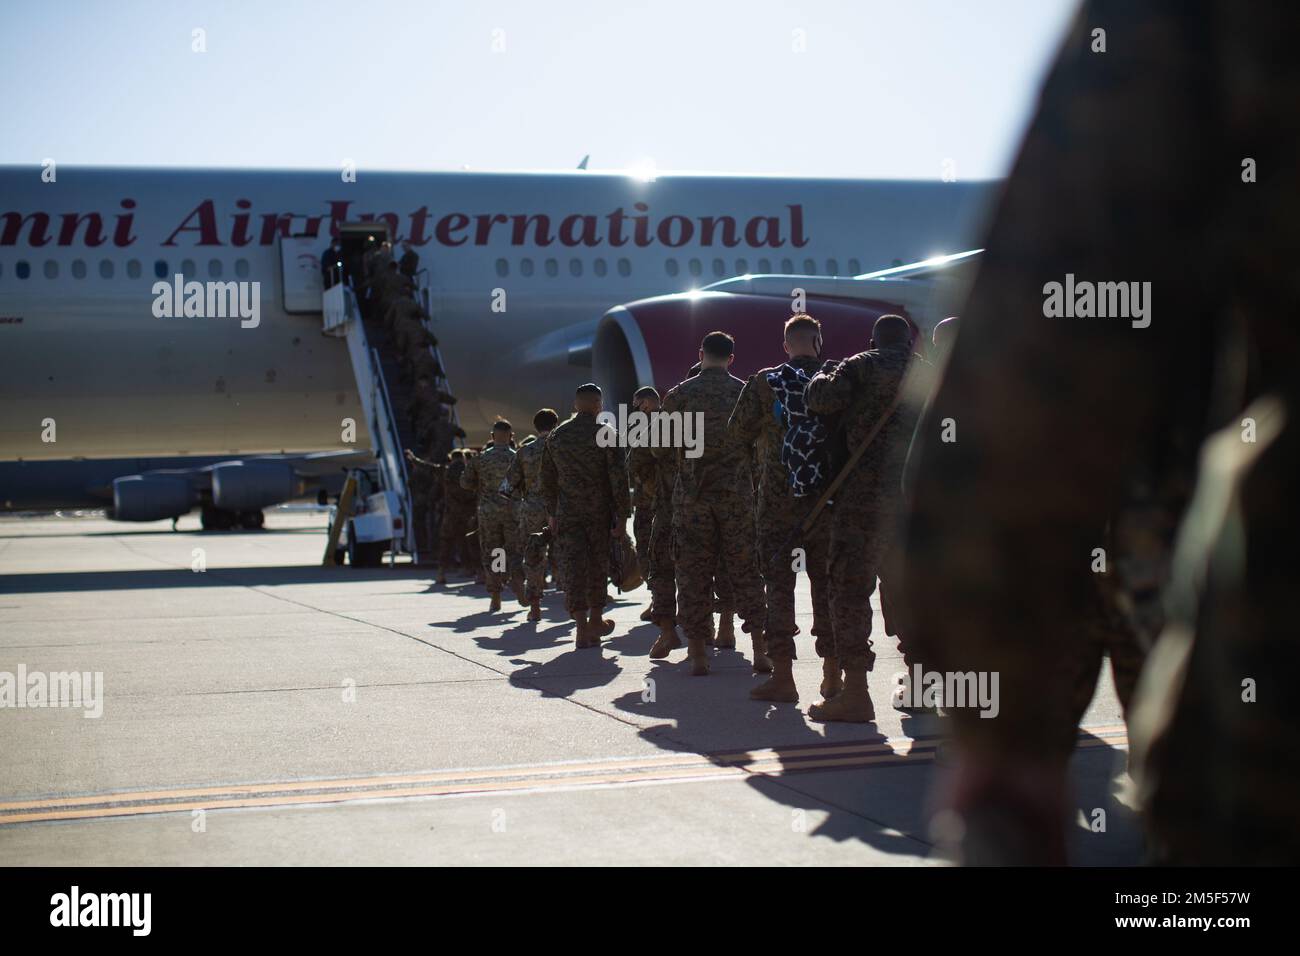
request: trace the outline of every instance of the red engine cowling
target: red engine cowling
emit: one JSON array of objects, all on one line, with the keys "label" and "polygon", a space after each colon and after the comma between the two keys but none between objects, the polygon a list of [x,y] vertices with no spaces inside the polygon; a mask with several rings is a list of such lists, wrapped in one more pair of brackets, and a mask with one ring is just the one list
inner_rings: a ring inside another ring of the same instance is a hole
[{"label": "red engine cowling", "polygon": [[[593,344],[592,362],[594,378],[606,393],[606,406],[630,401],[635,388],[652,383],[662,392],[682,381],[698,359],[699,346],[705,334],[717,330],[727,332],[737,340],[732,374],[744,379],[760,368],[783,363],[782,328],[792,314],[790,298],[755,294],[707,291],[660,296],[639,300],[608,310],[598,325]],[[874,322],[881,314],[903,314],[913,326],[915,343],[918,327],[900,306],[881,301],[808,297],[806,310],[823,324],[823,358],[840,359],[868,349]]]}]

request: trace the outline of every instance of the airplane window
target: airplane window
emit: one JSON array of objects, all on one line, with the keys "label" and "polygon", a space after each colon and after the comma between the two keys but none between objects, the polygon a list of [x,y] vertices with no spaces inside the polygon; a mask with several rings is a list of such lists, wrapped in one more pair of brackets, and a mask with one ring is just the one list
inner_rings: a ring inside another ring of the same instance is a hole
[{"label": "airplane window", "polygon": [[509,273],[509,268],[507,260],[503,258],[498,258],[495,265],[497,275],[500,277],[506,277]]},{"label": "airplane window", "polygon": [[208,264],[208,272],[210,277],[215,278],[221,278],[223,267],[221,260],[215,259],[211,259]]},{"label": "airplane window", "polygon": [[545,268],[546,274],[550,277],[556,277],[558,274],[558,263],[556,259],[552,258],[545,259]]},{"label": "airplane window", "polygon": [[246,278],[250,273],[250,267],[249,262],[245,259],[241,258],[236,261],[235,266],[236,275],[240,278]]},{"label": "airplane window", "polygon": [[793,274],[794,268],[792,260],[788,258],[781,259],[781,269],[784,274]]},{"label": "airplane window", "polygon": [[102,259],[99,265],[99,272],[102,279],[111,279],[114,274],[114,265],[112,261],[108,259]]},{"label": "airplane window", "polygon": [[43,269],[44,275],[47,279],[55,279],[58,275],[58,265],[57,261],[46,259]]},{"label": "airplane window", "polygon": [[570,272],[572,276],[577,277],[581,276],[583,273],[583,266],[581,260],[575,258],[570,260]]},{"label": "airplane window", "polygon": [[817,273],[817,268],[814,259],[805,259],[803,264],[804,274],[813,275]]},{"label": "airplane window", "polygon": [[692,258],[689,262],[689,271],[692,276],[699,277],[702,273],[702,265],[699,259]]},{"label": "airplane window", "polygon": [[746,259],[742,258],[736,260],[736,272],[741,275],[748,274],[748,264]]},{"label": "airplane window", "polygon": [[760,274],[768,274],[772,273],[771,260],[763,258],[758,261],[758,269]]},{"label": "airplane window", "polygon": [[827,262],[827,271],[829,275],[836,276],[839,274],[838,265],[838,261],[834,259],[829,259]]},{"label": "airplane window", "polygon": [[676,259],[670,258],[665,261],[665,267],[666,271],[669,276],[676,276],[679,272],[679,265]]},{"label": "airplane window", "polygon": [[630,276],[631,272],[631,265],[629,260],[625,258],[620,258],[617,263],[619,275],[625,277]]},{"label": "airplane window", "polygon": [[141,263],[137,260],[128,260],[127,269],[128,276],[133,279],[139,278],[142,271]]},{"label": "airplane window", "polygon": [[607,266],[605,260],[602,258],[597,258],[594,263],[594,270],[596,275],[603,278],[607,272]]},{"label": "airplane window", "polygon": [[193,260],[185,259],[181,265],[181,273],[187,277],[195,277],[197,274],[197,266]]},{"label": "airplane window", "polygon": [[21,260],[16,263],[16,274],[19,279],[27,279],[30,274],[30,266],[25,260]]},{"label": "airplane window", "polygon": [[725,262],[721,259],[714,259],[712,266],[714,275],[720,277],[724,275],[725,271]]},{"label": "airplane window", "polygon": [[849,273],[852,275],[857,275],[862,273],[860,262],[855,258],[849,260]]},{"label": "airplane window", "polygon": [[521,272],[524,277],[531,277],[534,273],[534,265],[531,258],[524,258],[521,262]]},{"label": "airplane window", "polygon": [[168,266],[165,260],[157,260],[154,265],[155,276],[160,279],[167,278]]},{"label": "airplane window", "polygon": [[84,279],[87,273],[86,263],[81,258],[73,261],[71,268],[72,274],[76,279]]}]

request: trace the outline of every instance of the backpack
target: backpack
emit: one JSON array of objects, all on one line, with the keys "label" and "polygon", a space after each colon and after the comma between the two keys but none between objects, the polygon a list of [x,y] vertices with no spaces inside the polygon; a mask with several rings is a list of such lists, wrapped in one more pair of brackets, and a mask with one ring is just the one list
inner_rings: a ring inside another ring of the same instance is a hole
[{"label": "backpack", "polygon": [[768,373],[765,377],[775,396],[773,415],[784,430],[779,458],[787,471],[793,496],[802,497],[818,493],[828,485],[834,475],[830,440],[834,431],[833,423],[824,417],[808,411],[803,395],[812,375],[786,363]]}]

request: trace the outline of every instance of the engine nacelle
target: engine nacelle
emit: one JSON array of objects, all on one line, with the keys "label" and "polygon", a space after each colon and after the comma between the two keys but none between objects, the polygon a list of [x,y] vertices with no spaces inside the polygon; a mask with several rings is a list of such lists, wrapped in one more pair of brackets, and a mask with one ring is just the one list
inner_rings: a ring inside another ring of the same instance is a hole
[{"label": "engine nacelle", "polygon": [[301,485],[291,465],[278,462],[226,462],[215,466],[211,470],[213,504],[219,508],[231,511],[248,511],[257,510],[291,499],[301,492]]},{"label": "engine nacelle", "polygon": [[[654,385],[662,392],[682,381],[698,358],[699,345],[706,334],[719,329],[736,337],[736,350],[732,373],[743,380],[760,368],[778,365],[787,360],[782,348],[782,327],[792,314],[790,297],[713,291],[699,291],[638,300],[608,311],[598,325],[593,346],[592,364],[595,380],[606,393],[606,407],[629,402],[637,386]],[[887,313],[908,315],[899,305],[880,301],[807,297],[807,310],[822,323],[824,359],[845,358],[868,348],[875,319]]]},{"label": "engine nacelle", "polygon": [[111,518],[121,521],[146,522],[178,517],[189,512],[195,500],[195,493],[190,481],[184,477],[173,475],[134,475],[114,479],[112,483],[113,493],[113,506]]}]

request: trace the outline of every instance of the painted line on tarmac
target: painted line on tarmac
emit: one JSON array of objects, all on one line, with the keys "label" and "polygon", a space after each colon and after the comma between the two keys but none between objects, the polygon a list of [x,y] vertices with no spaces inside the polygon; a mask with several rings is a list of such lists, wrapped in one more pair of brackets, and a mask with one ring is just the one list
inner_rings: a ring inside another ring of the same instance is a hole
[{"label": "painted line on tarmac", "polygon": [[[424,773],[121,792],[0,802],[0,827],[37,822],[101,819],[203,810],[262,808],[347,803],[374,800],[425,798],[581,787],[621,786],[741,778],[756,775],[774,777],[813,771],[840,770],[877,766],[934,763],[941,738],[877,738],[859,741],[822,743],[705,754],[667,754],[643,758],[569,762]],[[1088,728],[1080,734],[1079,748],[1128,746],[1125,726]]]}]

